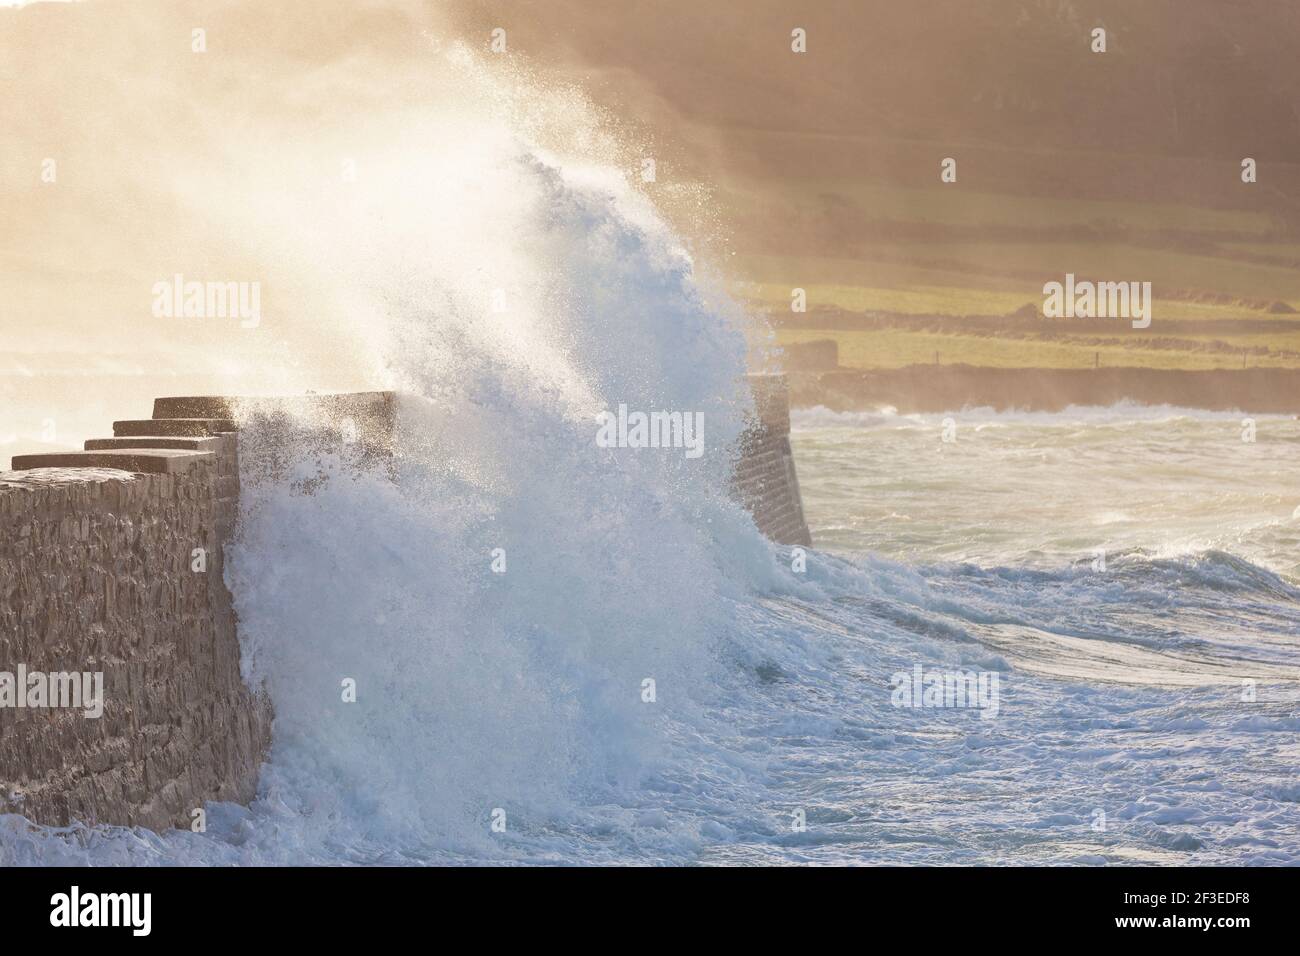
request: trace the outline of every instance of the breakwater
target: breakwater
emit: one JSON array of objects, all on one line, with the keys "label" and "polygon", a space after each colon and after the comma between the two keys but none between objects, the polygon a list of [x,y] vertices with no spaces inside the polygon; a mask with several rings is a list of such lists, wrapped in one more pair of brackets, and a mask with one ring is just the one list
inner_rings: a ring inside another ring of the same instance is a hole
[{"label": "breakwater", "polygon": [[[208,800],[249,802],[256,793],[258,770],[270,743],[273,714],[267,696],[242,677],[238,619],[224,577],[225,551],[237,529],[242,457],[256,456],[259,469],[276,465],[275,446],[291,437],[330,446],[346,442],[364,459],[391,461],[399,425],[399,397],[390,391],[286,398],[170,397],[155,400],[152,418],[116,421],[111,437],[88,439],[82,451],[15,456],[9,472],[0,472],[0,812],[19,813],[40,824],[88,823],[190,828]],[[782,543],[809,544],[789,442],[788,392],[782,376],[749,376],[756,411],[738,450],[731,489],[766,535]]]}]

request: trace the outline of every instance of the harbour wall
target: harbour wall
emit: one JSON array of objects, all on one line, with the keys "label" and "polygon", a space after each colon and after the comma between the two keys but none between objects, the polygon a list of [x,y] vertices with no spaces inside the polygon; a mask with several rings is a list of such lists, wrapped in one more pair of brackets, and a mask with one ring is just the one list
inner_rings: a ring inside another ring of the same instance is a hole
[{"label": "harbour wall", "polygon": [[[268,697],[242,678],[239,624],[223,575],[226,554],[238,521],[241,453],[273,469],[277,443],[303,431],[323,444],[354,443],[361,457],[392,461],[400,402],[391,391],[288,398],[170,397],[155,400],[152,418],[114,422],[114,436],[87,440],[82,451],[15,456],[10,471],[0,471],[0,813],[18,813],[39,824],[132,824],[156,830],[193,827],[207,801],[249,802],[256,792],[259,767],[270,745],[273,715]],[[761,532],[784,544],[810,544],[789,443],[788,388],[782,375],[749,376],[756,410],[736,456],[731,492],[748,508]],[[240,427],[254,419],[260,425],[241,434]]]}]

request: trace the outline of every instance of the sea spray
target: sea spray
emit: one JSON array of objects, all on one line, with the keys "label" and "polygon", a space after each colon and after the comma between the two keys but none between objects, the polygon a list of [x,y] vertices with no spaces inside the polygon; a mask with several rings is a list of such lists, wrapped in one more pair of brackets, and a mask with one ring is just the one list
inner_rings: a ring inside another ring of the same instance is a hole
[{"label": "sea spray", "polygon": [[[521,265],[510,326],[531,345],[527,353],[504,352],[488,330],[490,304],[473,297],[473,284],[444,283],[442,303],[455,319],[413,306],[394,309],[383,336],[394,344],[389,381],[401,388],[395,480],[311,453],[268,481],[262,456],[244,453],[240,531],[228,563],[253,683],[265,682],[277,711],[267,793],[303,809],[322,839],[356,838],[491,851],[517,829],[563,825],[581,796],[636,788],[662,757],[667,723],[689,721],[716,666],[718,636],[727,630],[721,592],[729,588],[715,553],[719,535],[755,536],[744,515],[725,495],[732,455],[744,421],[743,340],[726,313],[704,306],[688,260],[666,228],[625,217],[607,192],[567,185],[560,170],[530,159],[513,163],[518,241],[549,243],[543,266]],[[593,443],[590,408],[622,399],[699,409],[710,419],[717,453],[697,461]],[[248,423],[241,441],[258,448],[257,423]],[[640,343],[635,355],[607,346],[629,338]],[[497,549],[506,559],[500,572],[491,566]]]},{"label": "sea spray", "polygon": [[[273,10],[237,2],[240,43],[228,43],[195,74],[188,46],[165,62],[174,87],[143,83],[127,111],[116,87],[160,68],[133,55],[139,30],[192,25],[164,4],[61,12],[97,37],[107,56],[32,83],[56,103],[65,87],[109,90],[97,105],[131,149],[129,163],[97,152],[93,164],[137,197],[125,226],[122,206],[70,177],[59,193],[79,215],[66,234],[32,249],[35,256],[108,232],[93,264],[119,280],[85,309],[141,316],[144,341],[183,349],[222,374],[205,386],[222,394],[387,387],[403,393],[403,431],[391,472],[290,442],[268,463],[266,421],[244,421],[240,523],[224,569],[238,608],[246,678],[273,697],[274,743],[251,809],[208,807],[208,833],[143,837],[96,829],[81,843],[6,841],[7,859],[200,860],[207,862],[420,860],[462,851],[477,859],[506,854],[522,834],[565,825],[581,807],[616,802],[670,762],[675,733],[714,691],[720,643],[730,640],[729,603],[747,588],[734,569],[767,569],[769,549],[725,487],[746,411],[744,315],[704,279],[681,240],[628,176],[635,151],[575,89],[542,81],[508,57],[487,61],[443,28],[426,4],[380,4],[363,12],[371,47],[343,43],[354,13],[322,19],[315,4],[286,2]],[[688,409],[708,420],[708,453],[694,459],[595,446],[590,427],[597,410],[618,406]],[[161,275],[259,283],[258,327],[157,321],[150,293]],[[204,224],[151,244],[158,221]],[[45,125],[16,128],[17,141],[43,141]],[[289,22],[300,58],[285,57],[281,39]],[[665,202],[690,191],[664,182],[655,191]],[[218,37],[231,23],[205,24]]]}]

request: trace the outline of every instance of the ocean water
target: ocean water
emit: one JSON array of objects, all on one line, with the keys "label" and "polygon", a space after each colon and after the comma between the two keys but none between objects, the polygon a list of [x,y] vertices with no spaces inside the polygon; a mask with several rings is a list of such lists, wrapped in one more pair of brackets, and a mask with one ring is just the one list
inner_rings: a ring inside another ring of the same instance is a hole
[{"label": "ocean water", "polygon": [[[246,454],[241,519],[226,571],[240,617],[247,680],[268,690],[275,707],[274,741],[252,806],[209,804],[207,832],[35,827],[19,816],[0,817],[0,865],[968,863],[1300,863],[1300,582],[1300,441],[1295,420],[1260,417],[1244,443],[1242,416],[1124,407],[1043,415],[955,411],[948,416],[796,412],[793,443],[816,547],[802,555],[764,540],[724,491],[733,446],[745,416],[746,319],[696,266],[683,243],[616,169],[558,158],[503,121],[464,122],[455,136],[422,156],[417,190],[359,197],[313,233],[313,196],[284,197],[308,246],[346,230],[358,243],[322,254],[331,282],[360,303],[368,382],[406,394],[399,482],[306,454],[272,479]],[[702,413],[706,452],[598,447],[596,413],[617,407]],[[974,701],[900,692],[918,669],[923,680],[971,674],[981,691]],[[450,89],[493,90],[458,53]]]},{"label": "ocean water", "polygon": [[1249,415],[1124,403],[1111,407],[1077,407],[1059,413],[999,412],[984,408],[925,415],[898,415],[893,409],[836,413],[821,407],[794,410],[795,447],[804,481],[805,506],[822,548],[843,552],[871,551],[910,560],[1051,568],[1096,558],[1098,549],[1113,555],[1139,551],[1153,558],[1184,558],[1211,551],[1226,552],[1293,579],[1300,578],[1300,498],[1295,477],[1300,461],[1300,420],[1293,416]]}]

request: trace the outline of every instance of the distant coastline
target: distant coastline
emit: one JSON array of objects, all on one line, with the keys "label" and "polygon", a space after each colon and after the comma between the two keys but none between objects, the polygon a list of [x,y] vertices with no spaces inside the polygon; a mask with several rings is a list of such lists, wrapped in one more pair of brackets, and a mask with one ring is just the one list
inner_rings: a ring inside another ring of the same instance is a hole
[{"label": "distant coastline", "polygon": [[795,407],[823,406],[836,411],[865,410],[887,404],[904,413],[927,413],[956,410],[966,407],[991,407],[999,410],[1058,411],[1073,405],[1112,405],[1125,400],[1148,405],[1166,405],[1220,411],[1267,414],[1300,414],[1300,369],[1271,368],[1184,370],[1115,367],[1090,369],[1014,368],[930,364],[888,369],[789,373],[791,404]]}]

